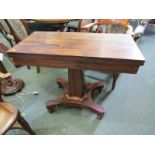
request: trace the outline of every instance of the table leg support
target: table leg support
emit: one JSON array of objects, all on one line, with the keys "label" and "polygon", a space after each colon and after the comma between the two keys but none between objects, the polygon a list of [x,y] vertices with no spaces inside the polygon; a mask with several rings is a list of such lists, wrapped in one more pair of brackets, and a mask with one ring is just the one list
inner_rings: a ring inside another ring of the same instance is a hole
[{"label": "table leg support", "polygon": [[67,81],[62,78],[58,78],[57,81],[59,87],[64,89],[64,94],[60,97],[58,99],[50,100],[46,102],[46,106],[49,112],[54,112],[55,109],[59,106],[64,105],[74,107],[85,108],[89,109],[93,111],[97,114],[97,118],[100,119],[102,118],[105,112],[104,108],[93,101],[92,96],[92,91],[93,93],[94,89],[101,90],[104,86],[104,85],[103,81],[97,82],[93,84],[94,83],[90,83],[86,84],[84,94],[82,97],[75,95],[76,96],[70,95],[68,90],[69,86],[68,87],[69,83]]},{"label": "table leg support", "polygon": [[63,105],[69,106],[72,107],[84,108],[89,109],[96,113],[97,114],[97,118],[100,119],[102,118],[105,112],[104,108],[103,107],[99,105],[90,98],[87,98],[83,99],[83,100],[76,97],[62,96],[64,97],[57,98],[59,99],[51,100],[50,100],[46,102],[46,106],[48,110],[48,112],[52,113],[53,112],[54,112],[57,107]]}]

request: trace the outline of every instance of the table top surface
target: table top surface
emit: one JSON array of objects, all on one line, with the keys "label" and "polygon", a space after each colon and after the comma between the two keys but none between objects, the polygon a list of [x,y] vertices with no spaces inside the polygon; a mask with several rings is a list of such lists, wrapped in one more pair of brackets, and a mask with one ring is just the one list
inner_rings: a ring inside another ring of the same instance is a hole
[{"label": "table top surface", "polygon": [[12,48],[8,50],[8,53],[13,54],[27,54],[46,55],[74,57],[88,58],[109,59],[128,60],[132,60],[144,62],[145,60],[142,54],[139,49],[130,35],[126,34],[100,34],[94,33],[62,32],[34,32],[24,40],[19,43]]}]

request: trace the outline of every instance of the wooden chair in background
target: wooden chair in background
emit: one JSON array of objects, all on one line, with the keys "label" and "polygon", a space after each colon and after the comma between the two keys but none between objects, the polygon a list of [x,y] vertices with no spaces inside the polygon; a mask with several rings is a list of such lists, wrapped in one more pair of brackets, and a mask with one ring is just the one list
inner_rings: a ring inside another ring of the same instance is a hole
[{"label": "wooden chair in background", "polygon": [[[1,88],[0,91],[0,135],[2,135],[6,133],[8,133],[6,132],[12,129],[21,129],[27,131],[29,134],[34,135],[35,135],[35,133],[31,128],[27,121],[22,117],[19,110],[10,103],[3,101],[3,99],[1,95]],[[7,74],[0,73],[0,89],[1,87],[1,82],[4,80],[10,79],[11,78],[11,74],[9,73],[5,73]],[[16,123],[17,122],[20,124],[16,125]]]},{"label": "wooden chair in background", "polygon": [[[131,25],[129,25],[129,20],[127,19],[99,19],[94,22],[95,23],[91,23],[87,25],[84,26],[88,29],[86,29],[87,32],[102,33],[127,33],[133,35],[133,29]],[[115,89],[116,81],[118,77],[119,73],[114,72],[113,75],[112,90],[114,90]]]},{"label": "wooden chair in background", "polygon": [[[0,24],[3,29],[3,34],[4,34],[6,39],[9,40],[9,41],[11,45],[12,46],[13,46],[18,43],[22,40],[26,38],[30,33],[29,28],[27,24],[24,20],[18,19],[1,19],[0,22]],[[37,73],[41,72],[40,71],[40,69],[38,65],[37,67]],[[30,69],[30,66],[27,67]]]}]

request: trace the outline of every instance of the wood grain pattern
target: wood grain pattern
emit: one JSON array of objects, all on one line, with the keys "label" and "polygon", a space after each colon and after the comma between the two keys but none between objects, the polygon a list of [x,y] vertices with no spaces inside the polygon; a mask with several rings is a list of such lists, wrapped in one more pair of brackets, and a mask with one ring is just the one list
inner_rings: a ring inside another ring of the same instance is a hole
[{"label": "wood grain pattern", "polygon": [[[26,64],[29,65],[35,65],[51,67],[58,67],[80,69],[89,69],[100,70],[125,72],[130,73],[136,73],[139,65],[143,65],[145,60],[143,56],[135,43],[130,35],[126,34],[103,34],[85,33],[69,32],[71,33],[65,32],[35,32],[24,40],[9,50],[8,53],[15,61],[15,63],[22,65]],[[133,70],[128,66],[132,66]]]}]

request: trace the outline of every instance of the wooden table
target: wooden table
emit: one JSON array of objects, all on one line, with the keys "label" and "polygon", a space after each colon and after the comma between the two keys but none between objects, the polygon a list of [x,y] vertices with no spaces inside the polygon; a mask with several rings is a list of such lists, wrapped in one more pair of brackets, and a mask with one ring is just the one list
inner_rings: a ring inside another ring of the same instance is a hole
[{"label": "wooden table", "polygon": [[46,23],[55,24],[59,24],[60,30],[62,33],[64,30],[64,24],[68,23],[74,19],[31,19],[31,21],[42,23]]},{"label": "wooden table", "polygon": [[63,104],[70,106],[86,108],[93,110],[97,114],[98,118],[102,118],[105,109],[93,101],[91,94],[94,89],[102,89],[104,85],[102,81],[92,84],[85,84],[84,75],[83,70],[97,70],[115,72],[120,72],[127,73],[136,74],[138,70],[140,65],[143,65],[145,60],[143,56],[135,43],[130,35],[126,34],[104,34],[69,32],[35,32],[8,51],[8,53],[14,60],[17,65],[28,65],[52,67],[61,68],[68,68],[68,81],[61,78],[57,78],[57,82],[60,87],[64,88],[64,94],[57,99],[47,101],[46,105],[49,112],[53,112],[56,107]]}]

